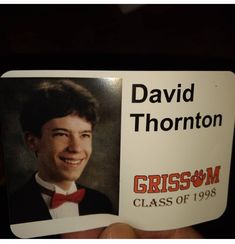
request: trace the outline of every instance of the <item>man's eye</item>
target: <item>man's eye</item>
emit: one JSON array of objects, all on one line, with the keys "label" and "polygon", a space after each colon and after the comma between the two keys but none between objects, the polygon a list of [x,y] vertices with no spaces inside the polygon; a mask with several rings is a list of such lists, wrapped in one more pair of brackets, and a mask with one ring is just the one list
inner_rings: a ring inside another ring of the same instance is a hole
[{"label": "man's eye", "polygon": [[83,138],[91,138],[91,134],[85,133],[80,136]]},{"label": "man's eye", "polygon": [[53,137],[64,137],[62,136],[67,137],[68,137],[68,134],[64,133],[55,133],[54,132]]}]

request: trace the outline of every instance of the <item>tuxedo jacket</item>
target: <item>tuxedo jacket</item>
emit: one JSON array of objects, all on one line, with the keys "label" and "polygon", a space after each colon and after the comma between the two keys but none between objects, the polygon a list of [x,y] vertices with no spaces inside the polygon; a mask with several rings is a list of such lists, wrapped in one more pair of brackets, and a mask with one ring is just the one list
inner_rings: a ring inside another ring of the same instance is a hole
[{"label": "tuxedo jacket", "polygon": [[[41,195],[40,189],[35,179],[35,174],[26,184],[11,197],[9,202],[10,206],[10,224],[24,223],[27,222],[46,220],[52,219],[48,209]],[[109,199],[103,194],[95,190],[86,187],[82,187],[86,189],[85,195],[83,200],[78,205],[80,215],[85,215],[101,213],[107,213],[112,214],[112,205]],[[77,185],[78,188],[81,188],[81,186]]]}]

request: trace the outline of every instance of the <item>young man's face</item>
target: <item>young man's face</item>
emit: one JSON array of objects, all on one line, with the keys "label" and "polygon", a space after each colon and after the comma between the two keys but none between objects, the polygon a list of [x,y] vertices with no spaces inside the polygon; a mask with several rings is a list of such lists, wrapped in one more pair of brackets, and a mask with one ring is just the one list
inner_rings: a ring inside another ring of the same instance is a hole
[{"label": "young man's face", "polygon": [[35,153],[36,153],[38,161],[39,176],[45,180],[56,184],[65,189],[69,187],[71,183],[79,178],[83,171],[89,159],[92,152],[92,127],[91,123],[76,115],[68,115],[68,116],[53,119],[45,123],[42,128],[41,138],[34,137],[28,140],[28,144]]}]

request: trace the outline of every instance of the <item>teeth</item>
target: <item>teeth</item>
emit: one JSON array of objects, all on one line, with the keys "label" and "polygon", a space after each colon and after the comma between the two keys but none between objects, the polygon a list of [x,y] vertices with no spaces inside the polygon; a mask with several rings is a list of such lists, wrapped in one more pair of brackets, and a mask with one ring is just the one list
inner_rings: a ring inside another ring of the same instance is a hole
[{"label": "teeth", "polygon": [[66,163],[71,164],[79,164],[80,162],[81,161],[77,161],[65,160]]},{"label": "teeth", "polygon": [[82,158],[81,160],[74,160],[62,158],[64,159],[62,159],[65,163],[70,164],[74,164],[72,165],[80,164],[82,162]]}]

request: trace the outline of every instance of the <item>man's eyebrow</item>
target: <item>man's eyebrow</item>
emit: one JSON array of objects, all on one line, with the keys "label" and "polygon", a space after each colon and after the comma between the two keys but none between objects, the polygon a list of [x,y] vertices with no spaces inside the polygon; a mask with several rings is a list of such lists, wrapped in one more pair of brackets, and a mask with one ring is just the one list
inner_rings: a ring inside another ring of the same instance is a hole
[{"label": "man's eyebrow", "polygon": [[55,128],[51,130],[54,132],[59,131],[71,132],[67,129],[63,128]]},{"label": "man's eyebrow", "polygon": [[[69,134],[70,130],[63,128],[55,128],[51,130],[53,131],[51,132],[61,131],[68,132]],[[83,131],[79,131],[79,133],[91,133],[94,131],[90,130],[81,130]]]},{"label": "man's eyebrow", "polygon": [[78,133],[92,133],[92,130],[83,130],[85,131],[81,131]]}]

